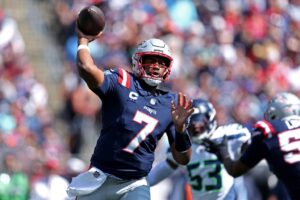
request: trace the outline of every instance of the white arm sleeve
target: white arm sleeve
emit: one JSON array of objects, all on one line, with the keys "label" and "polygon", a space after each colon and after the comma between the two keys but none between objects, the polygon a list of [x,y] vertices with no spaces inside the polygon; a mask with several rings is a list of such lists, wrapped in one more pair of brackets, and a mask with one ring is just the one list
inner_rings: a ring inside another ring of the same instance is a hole
[{"label": "white arm sleeve", "polygon": [[171,168],[167,162],[165,160],[156,165],[150,172],[147,177],[147,180],[150,186],[154,186],[155,185],[169,176],[173,173],[176,169]]}]

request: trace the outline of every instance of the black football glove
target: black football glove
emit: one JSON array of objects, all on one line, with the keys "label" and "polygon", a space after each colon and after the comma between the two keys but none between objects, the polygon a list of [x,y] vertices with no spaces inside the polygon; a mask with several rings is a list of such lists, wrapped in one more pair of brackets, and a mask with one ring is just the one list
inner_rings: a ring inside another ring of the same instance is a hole
[{"label": "black football glove", "polygon": [[208,139],[203,139],[202,143],[205,147],[205,150],[208,152],[212,153],[216,155],[221,162],[221,156],[219,146],[215,143]]},{"label": "black football glove", "polygon": [[222,155],[227,154],[225,155],[229,155],[228,150],[228,140],[226,136],[224,136],[222,142],[219,144],[217,144],[208,139],[203,139],[203,144],[205,147],[206,151],[211,152],[209,153],[214,153],[221,162],[222,160]]}]

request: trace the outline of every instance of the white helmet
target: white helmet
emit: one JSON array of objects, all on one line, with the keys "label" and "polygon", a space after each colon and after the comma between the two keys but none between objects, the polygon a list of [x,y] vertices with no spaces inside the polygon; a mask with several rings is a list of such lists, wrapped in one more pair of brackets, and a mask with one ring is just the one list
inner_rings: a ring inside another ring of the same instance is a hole
[{"label": "white helmet", "polygon": [[[169,48],[165,42],[159,39],[152,38],[144,41],[138,45],[132,57],[133,67],[133,71],[137,77],[142,78],[147,84],[152,86],[156,86],[166,79],[169,76],[171,69],[173,58],[171,57],[171,53]],[[145,56],[158,56],[164,58],[166,61],[166,65],[167,67],[165,71],[159,76],[155,76],[147,74],[144,68],[146,66],[142,63],[144,55]]]},{"label": "white helmet", "polygon": [[279,93],[272,98],[268,103],[267,108],[264,114],[264,118],[269,122],[273,120],[280,119],[288,116],[295,115],[300,115],[300,101],[298,97],[293,94],[285,92],[281,92],[283,93]]}]

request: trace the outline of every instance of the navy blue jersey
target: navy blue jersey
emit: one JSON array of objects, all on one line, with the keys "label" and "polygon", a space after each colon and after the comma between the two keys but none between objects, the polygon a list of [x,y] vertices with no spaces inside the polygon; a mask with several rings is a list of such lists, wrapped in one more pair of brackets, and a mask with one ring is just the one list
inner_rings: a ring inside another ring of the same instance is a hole
[{"label": "navy blue jersey", "polygon": [[241,162],[242,162],[251,168],[257,164],[260,160],[264,159],[268,162],[270,169],[285,185],[291,195],[292,199],[300,199],[300,116],[292,116],[281,120],[277,120],[272,123],[263,122],[266,126],[270,133],[272,133],[272,137],[264,137],[265,133],[259,134],[253,137],[252,142],[249,147],[241,158]]},{"label": "navy blue jersey", "polygon": [[104,71],[105,77],[103,85],[94,91],[102,99],[102,119],[103,127],[92,156],[91,160],[91,164],[107,173],[111,174],[123,179],[135,179],[147,176],[152,166],[154,158],[154,153],[158,140],[166,133],[171,145],[174,141],[175,135],[175,128],[171,116],[171,100],[177,102],[177,94],[160,90],[153,94],[146,90],[145,87],[150,87],[130,73],[121,68],[115,68],[117,69]]}]

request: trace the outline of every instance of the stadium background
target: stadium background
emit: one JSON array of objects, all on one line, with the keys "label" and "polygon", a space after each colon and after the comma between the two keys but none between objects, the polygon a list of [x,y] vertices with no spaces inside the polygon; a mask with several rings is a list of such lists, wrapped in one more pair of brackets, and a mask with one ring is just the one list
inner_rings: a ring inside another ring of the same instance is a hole
[{"label": "stadium background", "polygon": [[[131,54],[136,44],[142,40],[152,37],[162,38],[171,47],[175,61],[169,82],[163,86],[176,91],[183,91],[191,98],[201,97],[209,99],[216,108],[218,121],[220,125],[236,121],[250,128],[255,121],[263,118],[263,110],[267,99],[278,91],[288,91],[300,95],[299,69],[300,31],[300,0],[170,0],[109,0],[0,0],[0,177],[0,199],[10,195],[12,186],[7,186],[7,166],[12,170],[22,170],[24,183],[19,193],[14,191],[14,196],[25,196],[11,199],[26,199],[26,193],[30,194],[32,184],[43,177],[48,177],[54,174],[69,181],[71,176],[87,168],[90,155],[98,135],[101,103],[76,76],[75,56],[76,52],[76,38],[74,28],[74,21],[79,10],[90,4],[97,4],[104,11],[107,21],[105,32],[99,41],[94,41],[91,45],[92,54],[97,64],[106,67],[122,66],[130,70]],[[250,194],[255,199],[267,199],[270,194],[281,194],[275,187],[277,180],[262,163],[248,174]],[[173,185],[174,179],[178,184],[184,181],[180,172],[160,185],[159,196],[152,199],[175,199],[176,193],[182,184]],[[157,161],[163,159],[166,146],[162,140],[157,153]]]}]

